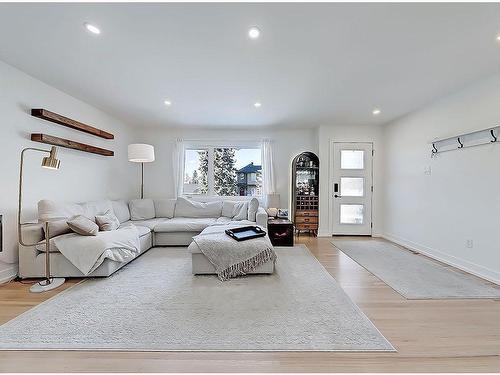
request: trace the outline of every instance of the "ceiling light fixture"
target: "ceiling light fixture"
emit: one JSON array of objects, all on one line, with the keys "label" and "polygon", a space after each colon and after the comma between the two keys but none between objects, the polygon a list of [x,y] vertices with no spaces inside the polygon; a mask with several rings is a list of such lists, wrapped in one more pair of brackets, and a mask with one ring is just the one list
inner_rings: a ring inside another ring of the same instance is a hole
[{"label": "ceiling light fixture", "polygon": [[499,34],[496,38],[496,40],[500,42],[500,36]]},{"label": "ceiling light fixture", "polygon": [[172,101],[166,100],[165,99],[164,104],[167,106],[171,106],[172,103],[170,102]]},{"label": "ceiling light fixture", "polygon": [[255,102],[254,105],[255,106],[253,107],[260,108],[262,104],[259,102]]},{"label": "ceiling light fixture", "polygon": [[378,116],[381,112],[381,110],[377,108],[375,108],[372,112],[372,114],[376,116],[377,114]]},{"label": "ceiling light fixture", "polygon": [[251,39],[255,39],[259,38],[260,34],[260,30],[256,27],[251,27],[248,32],[248,34]]},{"label": "ceiling light fixture", "polygon": [[84,25],[87,30],[92,33],[97,35],[101,33],[100,29],[94,25],[93,25],[89,23],[85,22]]}]

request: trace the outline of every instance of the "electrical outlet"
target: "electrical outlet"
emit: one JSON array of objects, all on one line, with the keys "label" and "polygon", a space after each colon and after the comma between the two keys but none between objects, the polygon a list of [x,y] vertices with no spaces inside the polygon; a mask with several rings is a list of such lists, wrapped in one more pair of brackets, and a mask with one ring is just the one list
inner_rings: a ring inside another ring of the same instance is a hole
[{"label": "electrical outlet", "polygon": [[468,239],[467,241],[466,239],[466,247],[469,248],[473,248],[473,241],[472,239]]}]

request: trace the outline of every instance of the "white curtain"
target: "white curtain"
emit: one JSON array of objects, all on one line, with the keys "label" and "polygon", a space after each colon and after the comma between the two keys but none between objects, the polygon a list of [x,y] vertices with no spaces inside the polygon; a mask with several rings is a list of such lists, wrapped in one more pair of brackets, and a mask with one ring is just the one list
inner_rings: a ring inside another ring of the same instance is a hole
[{"label": "white curtain", "polygon": [[184,166],[185,148],[185,144],[183,139],[177,139],[174,146],[172,159],[173,163],[173,177],[175,198],[181,195],[183,186],[184,174]]},{"label": "white curtain", "polygon": [[263,140],[261,145],[262,159],[262,186],[264,202],[263,202],[266,207],[267,205],[267,195],[276,193],[275,180],[275,175],[273,157],[273,141],[266,139]]}]

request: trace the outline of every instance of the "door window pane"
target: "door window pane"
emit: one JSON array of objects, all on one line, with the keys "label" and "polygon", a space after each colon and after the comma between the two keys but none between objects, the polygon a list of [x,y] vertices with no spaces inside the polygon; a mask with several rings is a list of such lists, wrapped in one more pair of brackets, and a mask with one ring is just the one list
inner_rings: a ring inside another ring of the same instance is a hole
[{"label": "door window pane", "polygon": [[346,204],[340,204],[340,224],[363,224],[364,210],[364,205]]},{"label": "door window pane", "polygon": [[341,169],[364,169],[364,150],[341,150]]},{"label": "door window pane", "polygon": [[184,173],[183,194],[207,194],[208,188],[208,182],[207,178],[208,172],[208,150],[197,150],[189,149],[185,151],[184,169]]},{"label": "door window pane", "polygon": [[341,177],[340,186],[341,184],[341,195],[344,196],[356,197],[360,197],[364,196],[364,178],[346,177]]}]

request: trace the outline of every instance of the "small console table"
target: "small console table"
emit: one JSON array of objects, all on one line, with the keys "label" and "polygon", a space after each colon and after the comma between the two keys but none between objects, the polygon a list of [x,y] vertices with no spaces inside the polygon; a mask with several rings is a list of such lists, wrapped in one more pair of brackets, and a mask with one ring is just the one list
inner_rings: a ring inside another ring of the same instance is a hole
[{"label": "small console table", "polygon": [[268,234],[270,239],[273,246],[294,246],[294,229],[293,224],[290,220],[286,219],[280,219],[268,218]]}]

